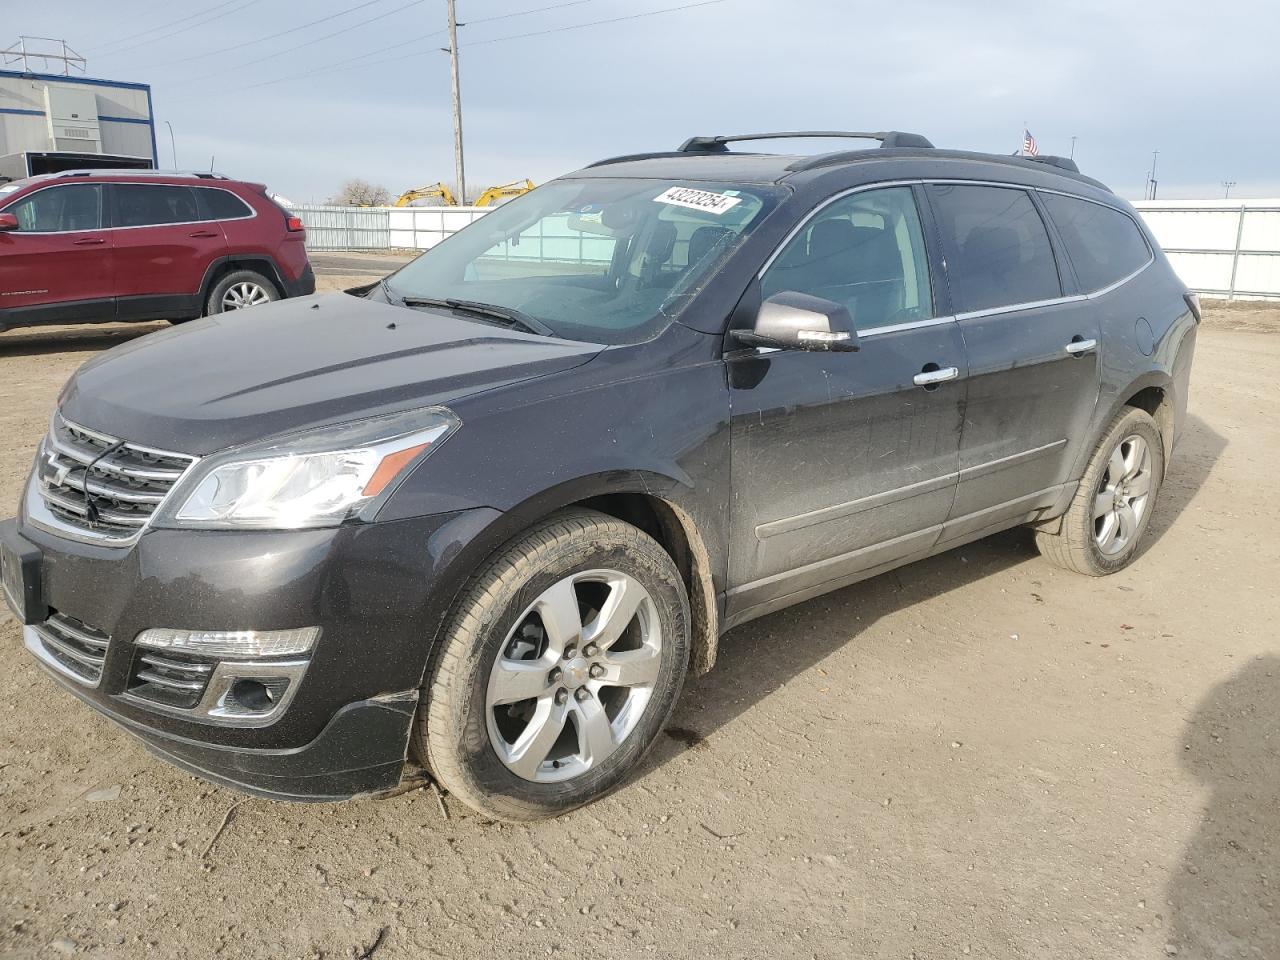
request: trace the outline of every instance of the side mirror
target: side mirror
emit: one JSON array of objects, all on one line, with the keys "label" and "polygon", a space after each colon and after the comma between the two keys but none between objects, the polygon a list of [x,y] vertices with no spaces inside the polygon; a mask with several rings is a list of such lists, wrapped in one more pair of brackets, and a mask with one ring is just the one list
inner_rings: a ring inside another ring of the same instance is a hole
[{"label": "side mirror", "polygon": [[860,349],[852,315],[846,306],[836,302],[793,291],[784,291],[770,297],[761,304],[752,328],[731,331],[733,339],[748,345],[787,350],[854,352]]},{"label": "side mirror", "polygon": [[15,214],[9,213],[0,213],[0,231],[9,231],[19,229],[19,223]]}]

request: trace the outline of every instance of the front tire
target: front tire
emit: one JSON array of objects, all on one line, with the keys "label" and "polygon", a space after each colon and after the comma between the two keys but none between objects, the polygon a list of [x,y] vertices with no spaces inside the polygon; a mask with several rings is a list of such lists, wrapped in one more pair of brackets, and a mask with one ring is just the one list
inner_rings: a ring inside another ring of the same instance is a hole
[{"label": "front tire", "polygon": [[1116,416],[1098,444],[1057,533],[1037,530],[1036,543],[1042,555],[1058,566],[1088,576],[1105,576],[1126,567],[1135,557],[1150,520],[1164,475],[1164,446],[1157,424],[1145,411],[1131,407]]},{"label": "front tire", "polygon": [[479,812],[499,820],[524,821],[554,817],[600,798],[621,784],[652,746],[678,699],[689,661],[689,605],[683,581],[672,559],[655,540],[635,527],[596,511],[574,508],[551,517],[506,547],[473,582],[451,619],[429,677],[413,735],[414,752],[445,789]]}]

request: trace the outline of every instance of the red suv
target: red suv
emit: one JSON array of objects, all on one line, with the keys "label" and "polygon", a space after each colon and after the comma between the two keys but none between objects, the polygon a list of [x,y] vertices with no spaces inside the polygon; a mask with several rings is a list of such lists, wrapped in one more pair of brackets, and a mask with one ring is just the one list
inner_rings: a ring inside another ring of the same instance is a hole
[{"label": "red suv", "polygon": [[263,185],[231,180],[218,174],[106,170],[63,172],[0,184],[0,330],[15,325],[167,319],[175,322],[314,292],[315,281],[305,248],[302,222],[274,203]]}]

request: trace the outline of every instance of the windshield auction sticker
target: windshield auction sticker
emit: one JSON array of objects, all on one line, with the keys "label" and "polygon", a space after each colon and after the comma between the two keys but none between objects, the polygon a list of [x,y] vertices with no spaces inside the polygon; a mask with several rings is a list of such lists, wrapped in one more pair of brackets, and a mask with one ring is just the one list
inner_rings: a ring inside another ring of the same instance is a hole
[{"label": "windshield auction sticker", "polygon": [[684,187],[673,187],[656,197],[654,201],[708,212],[717,215],[721,215],[740,202],[741,198],[713,192]]}]

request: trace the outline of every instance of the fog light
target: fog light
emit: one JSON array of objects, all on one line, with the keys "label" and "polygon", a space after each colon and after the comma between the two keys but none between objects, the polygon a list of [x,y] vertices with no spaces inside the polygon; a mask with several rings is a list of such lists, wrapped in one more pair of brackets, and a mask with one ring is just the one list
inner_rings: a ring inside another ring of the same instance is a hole
[{"label": "fog light", "polygon": [[268,657],[304,654],[311,650],[320,632],[320,627],[306,627],[286,630],[268,631],[214,631],[167,629],[149,629],[139,634],[134,641],[136,645],[159,649],[167,649],[209,656],[230,657]]},{"label": "fog light", "polygon": [[274,678],[269,680],[249,679],[236,679],[225,696],[224,707],[231,708],[233,704],[237,705],[247,713],[266,713],[275,707],[280,701],[290,682],[284,678]]}]

